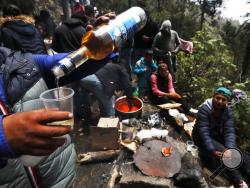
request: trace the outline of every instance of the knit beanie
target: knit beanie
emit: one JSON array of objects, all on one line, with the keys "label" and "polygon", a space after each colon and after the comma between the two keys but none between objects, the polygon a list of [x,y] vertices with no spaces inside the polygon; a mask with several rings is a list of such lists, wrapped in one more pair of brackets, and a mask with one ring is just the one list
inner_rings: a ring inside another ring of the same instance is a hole
[{"label": "knit beanie", "polygon": [[224,87],[220,87],[216,89],[214,93],[216,94],[220,94],[228,98],[229,99],[231,99],[232,94],[230,90]]}]

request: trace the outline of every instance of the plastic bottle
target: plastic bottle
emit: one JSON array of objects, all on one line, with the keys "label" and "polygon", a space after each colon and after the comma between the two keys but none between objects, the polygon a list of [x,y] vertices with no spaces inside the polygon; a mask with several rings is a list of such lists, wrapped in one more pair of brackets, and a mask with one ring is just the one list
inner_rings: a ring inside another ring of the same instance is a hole
[{"label": "plastic bottle", "polygon": [[139,7],[133,7],[118,15],[114,20],[110,20],[109,24],[101,25],[100,27],[96,28],[92,31],[87,32],[83,37],[81,44],[83,46],[77,50],[73,52],[63,59],[59,61],[59,64],[53,67],[52,71],[56,77],[61,77],[78,67],[89,59],[100,60],[104,58],[110,54],[116,47],[120,47],[122,43],[124,43],[127,39],[132,38],[134,34],[145,26],[146,22],[146,15],[143,9]]}]

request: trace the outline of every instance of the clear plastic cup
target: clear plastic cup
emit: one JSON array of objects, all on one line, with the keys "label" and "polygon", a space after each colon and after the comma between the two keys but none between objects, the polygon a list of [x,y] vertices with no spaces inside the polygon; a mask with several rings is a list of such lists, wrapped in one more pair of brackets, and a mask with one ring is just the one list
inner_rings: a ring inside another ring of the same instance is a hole
[{"label": "clear plastic cup", "polygon": [[[31,166],[32,167],[37,165],[45,156],[39,156],[25,155],[21,155],[23,156],[19,156],[21,157],[19,158],[23,165],[27,166]],[[23,104],[22,109],[23,107],[23,111],[29,111],[36,110],[44,108],[43,102],[39,99],[35,99],[37,100],[34,100],[30,102],[29,101]]]},{"label": "clear plastic cup", "polygon": [[192,147],[194,144],[194,142],[190,140],[186,142],[186,148],[188,152],[191,152]]},{"label": "clear plastic cup", "polygon": [[[70,112],[73,114],[73,98],[74,92],[71,88],[59,87],[60,88],[56,88],[48,90],[44,92],[40,95],[40,99],[42,100],[44,105],[46,109],[57,109],[61,111],[65,111]],[[74,123],[74,116],[72,119],[54,122],[47,124],[50,125],[56,125],[69,126],[73,127]]]}]

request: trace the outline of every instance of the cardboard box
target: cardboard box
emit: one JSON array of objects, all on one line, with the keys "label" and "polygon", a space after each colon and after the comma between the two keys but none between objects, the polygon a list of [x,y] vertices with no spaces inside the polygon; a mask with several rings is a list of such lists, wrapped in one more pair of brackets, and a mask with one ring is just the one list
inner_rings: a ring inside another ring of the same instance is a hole
[{"label": "cardboard box", "polygon": [[92,126],[90,127],[91,143],[91,150],[96,151],[104,150],[108,150],[112,149],[114,150],[119,148],[119,142],[118,144],[119,138],[119,132],[118,134],[119,126],[119,118],[100,118],[100,119],[97,126]]}]

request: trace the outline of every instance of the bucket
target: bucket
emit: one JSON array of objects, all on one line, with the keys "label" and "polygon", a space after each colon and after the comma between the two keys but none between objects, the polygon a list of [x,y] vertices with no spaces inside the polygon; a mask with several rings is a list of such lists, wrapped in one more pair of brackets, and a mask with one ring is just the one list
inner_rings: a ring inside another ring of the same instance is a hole
[{"label": "bucket", "polygon": [[141,117],[142,112],[143,104],[142,100],[137,97],[134,96],[133,99],[133,107],[131,111],[129,111],[128,102],[127,104],[126,96],[122,96],[122,97],[117,98],[115,102],[115,107],[116,115],[120,117],[122,119],[139,118]]}]

